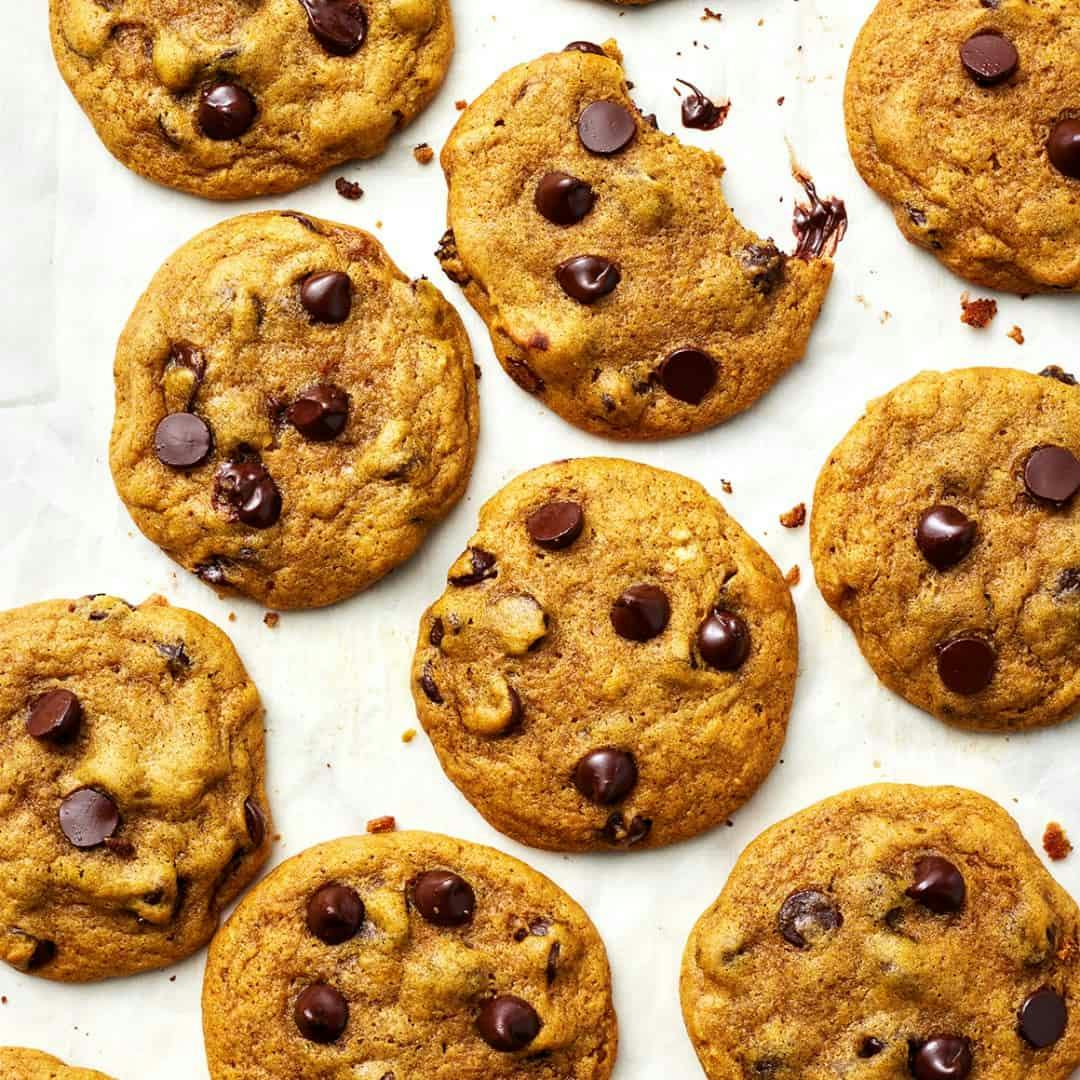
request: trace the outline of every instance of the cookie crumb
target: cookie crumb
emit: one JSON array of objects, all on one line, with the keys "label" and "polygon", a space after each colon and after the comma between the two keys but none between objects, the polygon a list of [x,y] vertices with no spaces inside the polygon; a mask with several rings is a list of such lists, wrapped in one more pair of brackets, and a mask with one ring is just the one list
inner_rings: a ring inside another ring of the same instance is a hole
[{"label": "cookie crumb", "polygon": [[458,99],[455,103],[455,107],[457,111],[462,111],[466,109],[469,103],[464,99]]},{"label": "cookie crumb", "polygon": [[1025,342],[1025,338],[1022,330],[1019,326],[1014,325],[1007,335],[1011,339],[1018,345],[1023,345]]},{"label": "cookie crumb", "polygon": [[723,17],[721,13],[715,12],[708,7],[705,7],[703,15],[701,16],[701,20],[704,21],[710,20],[721,21]]},{"label": "cookie crumb", "polygon": [[413,149],[413,155],[415,159],[419,164],[424,165],[430,164],[434,157],[434,151],[427,142],[416,145]]},{"label": "cookie crumb", "polygon": [[801,582],[801,570],[799,564],[794,564],[785,576],[785,581],[791,589],[795,587]]},{"label": "cookie crumb", "polygon": [[367,822],[366,831],[370,834],[376,834],[396,831],[396,820],[394,816],[383,816],[371,820]]},{"label": "cookie crumb", "polygon": [[414,728],[410,728],[402,733],[401,740],[402,742],[407,744],[412,742],[415,738],[417,733]]},{"label": "cookie crumb", "polygon": [[721,485],[722,491],[726,494],[733,494],[733,485],[729,480],[725,479],[721,479]]},{"label": "cookie crumb", "polygon": [[228,621],[233,622],[237,621],[237,617],[235,612],[229,612],[228,617]]},{"label": "cookie crumb", "polygon": [[263,623],[270,629],[275,629],[278,625],[280,621],[280,616],[277,612],[269,611],[264,615]]},{"label": "cookie crumb", "polygon": [[1065,860],[1072,851],[1073,847],[1063,827],[1058,822],[1051,822],[1046,827],[1043,837],[1043,847],[1049,857],[1055,861]]},{"label": "cookie crumb", "polygon": [[807,516],[807,509],[805,503],[800,503],[781,515],[779,519],[782,526],[789,529],[796,529],[801,527],[805,524]]},{"label": "cookie crumb", "polygon": [[338,177],[335,183],[335,187],[337,192],[341,197],[351,201],[359,200],[363,196],[364,192],[358,183],[352,182],[343,177]]},{"label": "cookie crumb", "polygon": [[995,299],[987,298],[971,299],[970,294],[965,291],[961,297],[962,314],[960,319],[964,324],[977,329],[986,328],[997,315],[997,303]]}]

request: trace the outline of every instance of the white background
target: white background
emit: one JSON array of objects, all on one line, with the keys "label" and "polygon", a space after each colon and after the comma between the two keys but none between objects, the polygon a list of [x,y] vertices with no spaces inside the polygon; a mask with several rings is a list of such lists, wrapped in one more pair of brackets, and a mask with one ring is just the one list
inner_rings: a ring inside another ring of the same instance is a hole
[{"label": "white background", "polygon": [[[1046,821],[1058,818],[1080,838],[1080,796],[1075,779],[1076,726],[1011,738],[954,733],[879,687],[843,624],[827,610],[812,581],[806,529],[788,532],[777,515],[809,497],[823,458],[860,414],[865,401],[921,370],[978,361],[1037,370],[1052,361],[1075,367],[1080,315],[1074,297],[1000,298],[1001,312],[988,330],[974,331],[959,323],[961,283],[901,239],[887,210],[857,178],[845,149],[842,79],[852,43],[871,0],[712,0],[723,21],[702,21],[703,0],[660,0],[647,9],[620,9],[598,0],[454,0],[459,45],[448,83],[433,107],[378,160],[333,172],[321,183],[287,197],[236,206],[209,203],[154,187],[113,162],[64,88],[49,53],[45,0],[7,5],[0,126],[6,211],[0,289],[0,607],[106,590],[137,602],[156,591],[226,627],[266,699],[271,799],[281,838],[274,861],[393,813],[401,826],[445,831],[513,853],[550,875],[586,906],[607,941],[622,1032],[617,1080],[701,1076],[681,1023],[676,984],[684,941],[697,916],[716,897],[737,854],[764,826],[842,788],[882,779],[964,783],[1004,802],[1037,848]],[[718,495],[723,477],[735,485],[725,504],[785,569],[799,563],[804,575],[795,592],[801,627],[800,681],[783,763],[730,827],[669,850],[621,857],[564,857],[523,849],[490,830],[444,777],[423,734],[406,747],[399,736],[415,722],[407,678],[418,616],[443,587],[446,570],[471,535],[479,503],[517,473],[559,456],[617,453],[692,475]],[[291,207],[373,230],[406,273],[430,275],[466,318],[483,376],[481,452],[468,497],[412,561],[376,588],[330,611],[286,615],[272,632],[254,604],[224,599],[181,571],[135,531],[113,488],[107,465],[114,343],[136,299],[163,258],[197,231],[236,212],[268,205]],[[438,165],[418,166],[410,149],[423,139],[439,149],[456,116],[454,101],[475,98],[503,69],[574,39],[601,40],[618,37],[641,108],[657,112],[661,127],[724,155],[728,198],[746,224],[788,246],[793,195],[786,139],[823,193],[844,196],[852,219],[829,298],[805,361],[750,413],[712,432],[660,445],[618,445],[578,432],[515,387],[495,362],[485,331],[431,255],[444,228],[445,188]],[[104,984],[66,987],[0,969],[0,1044],[33,1045],[122,1079],[205,1080],[198,1003],[204,953],[172,969]],[[727,125],[711,134],[681,131],[672,81],[678,76],[734,103]],[[359,181],[367,193],[355,204],[335,195],[332,179],[342,174]],[[1080,853],[1053,870],[1066,886],[1080,893]],[[1020,348],[1005,334],[1018,323],[1028,342]]]}]

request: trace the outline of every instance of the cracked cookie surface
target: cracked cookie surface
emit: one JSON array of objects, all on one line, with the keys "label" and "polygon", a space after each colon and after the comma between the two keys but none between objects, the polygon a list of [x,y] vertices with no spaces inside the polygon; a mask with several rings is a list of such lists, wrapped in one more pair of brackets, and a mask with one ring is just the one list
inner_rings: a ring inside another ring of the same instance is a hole
[{"label": "cracked cookie surface", "polygon": [[693,836],[722,822],[749,798],[771,770],[783,743],[794,690],[798,653],[795,613],[787,586],[771,559],[699,484],[681,476],[624,460],[588,458],[545,466],[518,477],[485,504],[469,548],[450,570],[447,592],[423,615],[413,670],[413,688],[418,714],[450,779],[493,826],[522,843],[555,850],[580,851],[656,847]]},{"label": "cracked cookie surface", "polygon": [[100,1072],[68,1066],[56,1058],[35,1050],[11,1047],[0,1047],[0,1071],[7,1080],[111,1080]]},{"label": "cracked cookie surface", "polygon": [[819,587],[828,604],[849,623],[868,662],[885,685],[915,705],[952,724],[972,728],[1010,730],[1059,723],[1075,715],[1080,694],[1080,389],[1063,379],[996,367],[923,373],[875,401],[830,456],[818,479],[811,528],[811,551]]},{"label": "cracked cookie surface", "polygon": [[389,137],[427,105],[443,81],[454,45],[448,0],[220,0],[212,5],[189,0],[50,0],[50,26],[54,53],[62,75],[108,149],[127,167],[161,184],[212,198],[233,199],[292,190],[308,183],[336,164],[381,153]]},{"label": "cracked cookie surface", "polygon": [[656,130],[630,100],[619,53],[612,41],[601,47],[580,42],[508,71],[464,111],[440,157],[449,187],[448,230],[438,253],[447,276],[459,284],[488,326],[497,357],[511,378],[567,420],[588,431],[621,439],[661,439],[708,428],[749,407],[803,354],[832,276],[832,260],[821,255],[835,243],[836,231],[820,236],[806,258],[790,256],[738,224],[722,193],[722,160]]},{"label": "cracked cookie surface", "polygon": [[1072,0],[883,0],[871,15],[854,46],[847,79],[846,118],[849,145],[857,168],[870,186],[891,204],[898,227],[908,240],[930,251],[956,274],[978,284],[1023,293],[1080,289],[1080,67],[1080,11]]},{"label": "cracked cookie surface", "polygon": [[279,609],[328,605],[367,587],[408,558],[462,495],[470,473],[477,441],[478,401],[471,350],[459,317],[430,282],[406,280],[374,238],[356,229],[289,212],[268,212],[229,219],[194,238],[165,262],[138,304],[119,342],[116,359],[116,413],[109,457],[117,490],[142,532],[179,563],[214,587],[234,590]]},{"label": "cracked cookie surface", "polygon": [[384,1080],[388,1077],[457,1080],[607,1080],[614,1066],[617,1038],[608,964],[603,944],[585,912],[555,884],[526,865],[492,849],[429,833],[408,832],[339,839],[310,849],[282,864],[242,902],[212,944],[203,990],[203,1019],[210,1073],[215,1080],[289,1080],[302,1075],[338,1080]]},{"label": "cracked cookie surface", "polygon": [[115,598],[99,596],[44,602],[0,614],[0,955],[17,969],[60,981],[87,981],[161,967],[190,955],[211,938],[222,910],[256,874],[268,855],[270,826],[264,784],[263,713],[258,694],[226,635],[200,616],[152,598],[136,609]]},{"label": "cracked cookie surface", "polygon": [[709,1080],[739,1080],[760,1076],[828,1080],[840,1075],[858,1080],[966,1080],[1066,1080],[1080,1063],[1078,909],[1047,872],[1008,814],[991,800],[967,790],[882,784],[849,791],[821,802],[768,829],[743,852],[717,901],[700,919],[687,942],[680,990],[687,1029]]}]

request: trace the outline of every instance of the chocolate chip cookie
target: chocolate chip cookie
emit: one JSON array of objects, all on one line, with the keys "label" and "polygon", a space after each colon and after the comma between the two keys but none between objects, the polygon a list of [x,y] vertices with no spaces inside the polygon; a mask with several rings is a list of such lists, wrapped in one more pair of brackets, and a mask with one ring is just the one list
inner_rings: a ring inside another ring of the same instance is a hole
[{"label": "chocolate chip cookie", "polygon": [[285,1080],[315,1076],[357,1080],[481,1078],[495,1080],[607,1080],[615,1064],[617,1036],[608,964],[603,944],[584,911],[556,885],[526,865],[491,849],[428,833],[412,832],[339,839],[308,850],[281,865],[244,900],[211,946],[203,993],[203,1021],[212,1080]]},{"label": "chocolate chip cookie", "polygon": [[140,300],[119,342],[116,360],[116,412],[110,460],[118,492],[144,535],[213,587],[235,590],[280,609],[328,605],[367,587],[408,558],[464,492],[476,449],[478,413],[476,381],[469,342],[459,317],[429,281],[405,279],[373,237],[359,230],[291,212],[267,212],[230,219],[195,237],[166,262]]},{"label": "chocolate chip cookie", "polygon": [[100,1072],[67,1066],[56,1058],[36,1050],[0,1047],[0,1072],[6,1080],[111,1080]]},{"label": "chocolate chip cookie", "polygon": [[1003,368],[983,368],[921,374],[868,406],[866,414],[830,455],[817,483],[810,544],[818,583],[827,602],[849,623],[868,662],[887,687],[944,721],[967,728],[1010,730],[1060,723],[1076,713],[1080,692],[1080,390],[1050,373],[1040,376]]},{"label": "chocolate chip cookie", "polygon": [[846,90],[847,135],[855,164],[868,184],[891,205],[899,228],[907,239],[933,253],[955,273],[981,285],[1023,293],[1080,289],[1080,11],[1071,0],[882,0],[860,34],[851,57]]},{"label": "chocolate chip cookie", "polygon": [[721,193],[722,160],[663,133],[633,105],[616,45],[575,42],[563,51],[511,69],[465,110],[443,149],[442,162],[449,186],[449,227],[438,252],[441,263],[487,323],[499,361],[519,386],[543,400],[563,418],[588,431],[627,440],[670,437],[710,427],[749,407],[803,354],[832,276],[831,253],[845,221],[839,201],[813,198],[799,210],[799,247],[793,257],[739,225]]},{"label": "chocolate chip cookie", "polygon": [[709,1080],[761,1077],[807,1080],[913,1078],[924,1080],[1066,1080],[1080,1064],[1080,1026],[1074,1014],[1080,989],[1080,911],[1041,864],[1010,817],[991,800],[968,790],[881,784],[849,791],[805,810],[767,830],[743,852],[716,903],[704,914],[690,936],[683,962],[681,991],[684,1019]]},{"label": "chocolate chip cookie", "polygon": [[784,740],[797,671],[797,621],[788,589],[772,560],[700,485],[684,477],[623,460],[589,458],[547,465],[517,478],[482,507],[478,531],[449,573],[447,591],[422,617],[412,681],[419,716],[449,777],[492,825],[522,843],[554,850],[577,851],[657,847],[693,836],[722,822],[749,798],[771,770]]},{"label": "chocolate chip cookie", "polygon": [[154,598],[135,608],[116,598],[92,596],[73,601],[56,600],[0,613],[0,958],[19,970],[61,981],[88,981],[161,967],[190,955],[211,938],[222,910],[255,875],[268,856],[270,828],[264,782],[262,709],[259,696],[226,635],[200,616]]},{"label": "chocolate chip cookie", "polygon": [[390,136],[429,104],[444,79],[454,45],[449,0],[219,0],[211,5],[193,0],[50,0],[50,26],[54,52],[62,75],[108,149],[127,167],[161,184],[215,199],[233,199],[294,190],[340,162],[379,155]]}]

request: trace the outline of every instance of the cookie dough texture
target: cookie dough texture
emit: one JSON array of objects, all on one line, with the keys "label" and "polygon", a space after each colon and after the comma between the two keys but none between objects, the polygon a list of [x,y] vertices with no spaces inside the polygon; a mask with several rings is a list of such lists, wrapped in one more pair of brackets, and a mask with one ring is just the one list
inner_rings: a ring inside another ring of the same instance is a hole
[{"label": "cookie dough texture", "polygon": [[6,1080],[110,1080],[110,1078],[96,1071],[70,1067],[54,1057],[36,1050],[0,1047],[0,1071]]},{"label": "cookie dough texture", "polygon": [[[222,0],[211,5],[195,0],[50,0],[50,26],[54,52],[62,75],[108,149],[127,167],[161,184],[215,199],[235,199],[293,190],[311,182],[329,168],[351,159],[373,157],[383,150],[389,137],[427,106],[442,83],[453,51],[453,31],[448,0],[363,0],[367,31],[363,42],[352,55],[333,55],[316,38],[301,0]],[[200,123],[200,106],[207,91],[223,84],[236,87],[254,101],[254,118],[246,131],[233,138],[210,138]],[[312,10],[356,7],[347,0],[310,0]]]},{"label": "cookie dough texture", "polygon": [[[944,721],[967,728],[1010,730],[1058,723],[1075,715],[1080,692],[1080,498],[1058,507],[1032,498],[1025,489],[1023,466],[1034,448],[1053,444],[1080,456],[1080,389],[1056,380],[1009,369],[977,368],[923,373],[870,404],[862,418],[829,457],[818,479],[811,526],[811,551],[819,588],[829,605],[849,623],[868,662],[887,687]],[[939,571],[921,554],[916,534],[922,514],[939,504],[955,508],[976,524],[972,550],[957,565]],[[997,656],[992,681],[981,693],[957,694],[944,684],[937,665],[941,644],[970,633],[989,643]]]},{"label": "cookie dough texture", "polygon": [[[291,1080],[298,1076],[348,1080],[421,1077],[431,1080],[607,1080],[614,1066],[617,1038],[608,964],[603,944],[584,911],[556,885],[526,865],[491,849],[428,833],[409,832],[340,839],[315,847],[287,861],[253,891],[214,940],[205,977],[202,1014],[212,1080]],[[496,1052],[480,1037],[476,1025],[479,1009],[495,995],[514,995],[539,1013],[540,1034],[521,1052]],[[431,870],[448,871],[463,878],[475,893],[475,912],[464,926],[437,926],[422,917],[412,897],[416,878]],[[309,898],[328,882],[354,889],[367,910],[357,935],[339,945],[328,945],[313,934],[305,921]],[[338,1038],[325,1046],[302,1038],[294,1019],[295,1001],[304,988],[320,981],[343,995],[348,1007],[348,1024]]]},{"label": "cookie dough texture", "polygon": [[[0,614],[0,958],[18,969],[61,981],[87,981],[161,967],[188,956],[210,940],[222,910],[256,874],[268,855],[270,830],[264,786],[263,715],[259,697],[226,635],[199,616],[152,599],[135,609],[117,599],[99,596],[46,602]],[[106,842],[83,851],[62,830],[60,806],[71,793],[86,787],[106,795],[119,810],[119,826]],[[73,738],[62,743],[32,737],[26,725],[35,702],[54,689],[73,693],[81,706],[81,723]]]},{"label": "cookie dough texture", "polygon": [[[849,145],[856,165],[866,182],[891,205],[899,228],[908,240],[932,252],[956,274],[981,285],[1023,293],[1080,288],[1080,182],[1055,169],[1047,154],[1047,140],[1055,122],[1080,110],[1080,11],[1073,0],[881,0],[862,31],[852,52],[846,88],[846,116]],[[966,73],[959,51],[971,36],[987,30],[1006,35],[1016,48],[1020,60],[1016,73],[997,85],[982,86]]]},{"label": "cookie dough texture", "polygon": [[[545,466],[520,476],[487,502],[468,550],[450,571],[448,590],[422,617],[413,671],[417,712],[448,776],[491,825],[522,843],[553,850],[578,851],[657,847],[691,837],[722,822],[751,796],[774,766],[785,736],[797,669],[797,624],[790,594],[774,562],[698,483],[681,476],[624,460],[588,458]],[[598,805],[575,786],[576,764],[592,752],[609,748],[633,757],[638,778],[624,797]],[[737,671],[714,670],[703,661],[697,638],[700,625],[718,608],[737,614],[749,629],[749,654]],[[611,609],[622,593],[641,584],[660,589],[671,613],[661,633],[646,641],[629,640],[615,631]],[[552,502],[574,502],[584,515],[581,535],[563,550],[546,550],[526,530],[530,515]],[[486,578],[473,584],[459,584],[478,550],[494,557]]]},{"label": "cookie dough texture", "polygon": [[[1010,817],[991,800],[967,790],[882,784],[854,790],[823,801],[768,829],[742,853],[720,896],[693,928],[682,963],[681,998],[687,1028],[708,1080],[740,1080],[761,1075],[804,1080],[908,1077],[912,1048],[937,1035],[968,1040],[974,1064],[969,1075],[980,1080],[1066,1080],[1080,1063],[1080,1022],[1071,1014],[1063,1036],[1051,1046],[1036,1050],[1018,1032],[1018,1011],[1031,993],[1049,986],[1075,1011],[1080,986],[1077,906],[1044,869]],[[920,858],[945,858],[963,877],[967,895],[960,910],[939,914],[908,896]],[[795,929],[780,913],[789,897],[807,890],[820,896],[819,918],[799,922],[801,947],[784,938],[782,929]],[[940,1071],[925,1076],[968,1076],[965,1071]]]},{"label": "cookie dough texture", "polygon": [[[804,353],[833,272],[830,258],[791,258],[738,224],[721,190],[724,165],[720,158],[656,130],[630,100],[619,51],[608,41],[605,56],[573,50],[544,56],[507,72],[465,110],[444,147],[441,160],[449,186],[449,228],[439,252],[443,267],[487,323],[499,362],[516,382],[575,426],[620,439],[657,439],[708,428],[751,406]],[[540,180],[554,170],[590,184],[596,201],[577,224],[555,225],[538,211],[534,201]],[[705,351],[716,364],[716,384],[694,405],[667,392],[657,372],[671,352],[687,349]],[[632,118],[633,139],[625,148],[606,156],[588,151],[579,138],[578,119],[589,105],[608,101],[624,107]],[[617,265],[622,278],[614,291],[590,304],[579,303],[560,288],[555,268],[582,255],[599,256]]]},{"label": "cookie dough texture", "polygon": [[[116,411],[110,457],[117,490],[142,532],[179,563],[213,585],[237,591],[278,609],[328,605],[372,584],[411,555],[429,531],[463,494],[472,465],[479,426],[476,381],[469,341],[459,317],[430,282],[405,279],[372,236],[356,229],[288,212],[267,212],[227,220],[191,240],[164,264],[139,302],[120,340],[116,357]],[[267,471],[280,496],[280,517],[266,528],[245,524],[221,495],[220,472],[232,462],[255,460]],[[180,469],[161,463],[154,449],[156,427],[166,415],[186,410],[203,419],[212,434],[213,452],[196,468]],[[329,441],[312,441],[288,421],[288,409],[298,396],[318,384],[335,384],[349,399],[345,430]],[[302,286],[313,274],[344,274],[351,307],[344,322],[319,322],[301,304]]]}]

